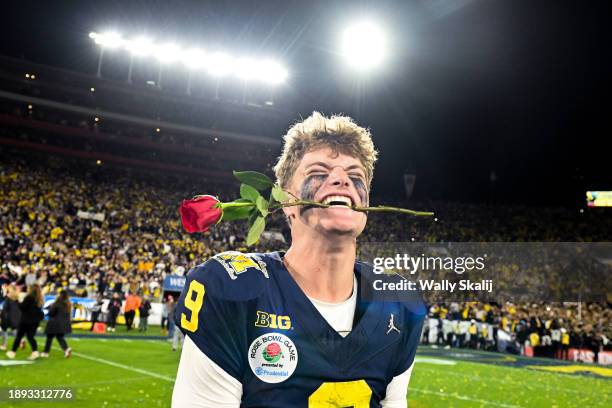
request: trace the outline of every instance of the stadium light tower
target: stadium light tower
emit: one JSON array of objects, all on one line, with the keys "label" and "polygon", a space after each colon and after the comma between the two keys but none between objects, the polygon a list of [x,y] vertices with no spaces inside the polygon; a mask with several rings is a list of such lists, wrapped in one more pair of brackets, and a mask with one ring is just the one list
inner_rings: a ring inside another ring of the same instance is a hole
[{"label": "stadium light tower", "polygon": [[246,104],[247,88],[251,82],[256,81],[266,83],[272,87],[285,82],[288,76],[287,70],[277,61],[268,59],[237,57],[231,56],[222,51],[210,52],[205,52],[193,45],[185,49],[174,43],[165,43],[159,44],[153,43],[150,39],[143,37],[125,39],[120,35],[114,32],[97,33],[93,32],[88,35],[100,48],[100,55],[98,63],[97,76],[101,77],[102,66],[105,50],[120,48],[129,52],[129,66],[127,78],[128,83],[132,83],[132,74],[135,57],[142,57],[153,56],[159,62],[159,66],[156,84],[158,88],[162,88],[163,71],[171,64],[182,64],[188,68],[187,95],[191,95],[192,77],[197,71],[206,72],[216,80],[215,99],[219,99],[219,87],[222,80],[227,77],[232,77],[242,81],[244,87],[243,102]]},{"label": "stadium light tower", "polygon": [[194,71],[200,69],[205,65],[206,61],[206,54],[199,49],[190,49],[192,50],[185,51],[182,56],[182,62],[189,68],[188,75],[186,94],[191,95],[191,90],[192,76]]},{"label": "stadium light tower", "polygon": [[219,99],[219,89],[220,83],[222,78],[232,72],[233,61],[230,56],[222,52],[214,52],[210,57],[206,65],[206,69],[208,73],[212,76],[216,78],[215,93],[215,99]]},{"label": "stadium light tower", "polygon": [[155,55],[159,61],[158,80],[157,85],[160,90],[162,87],[162,75],[163,65],[171,63],[176,61],[180,59],[182,54],[181,50],[179,46],[173,43],[167,43],[157,48]]},{"label": "stadium light tower", "polygon": [[383,30],[372,22],[364,21],[352,25],[347,28],[342,35],[341,49],[341,53],[349,66],[359,71],[367,71],[381,65],[385,58],[387,52],[386,47],[386,39]]},{"label": "stadium light tower", "polygon": [[106,48],[110,49],[114,49],[119,47],[123,45],[124,41],[121,37],[121,35],[115,32],[107,32],[102,34],[93,32],[89,33],[89,37],[93,39],[95,43],[100,46],[100,51],[98,64],[97,71],[97,77],[100,78],[101,76],[101,70],[104,54]]},{"label": "stadium light tower", "polygon": [[155,48],[151,40],[147,38],[143,37],[139,37],[132,41],[125,41],[125,47],[130,53],[130,59],[127,82],[131,84],[132,82],[132,73],[133,67],[134,57],[144,57],[149,56],[155,52]]}]

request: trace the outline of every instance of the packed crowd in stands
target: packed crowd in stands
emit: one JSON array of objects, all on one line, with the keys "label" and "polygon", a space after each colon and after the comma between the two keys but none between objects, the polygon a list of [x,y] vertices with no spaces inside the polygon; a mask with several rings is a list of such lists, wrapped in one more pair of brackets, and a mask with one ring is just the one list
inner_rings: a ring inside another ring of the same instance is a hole
[{"label": "packed crowd in stands", "polygon": [[[59,289],[66,289],[71,296],[95,297],[102,295],[136,293],[160,301],[163,278],[171,274],[181,275],[213,254],[229,250],[264,252],[287,248],[289,238],[283,217],[279,214],[272,217],[266,228],[282,232],[287,242],[262,239],[253,249],[245,246],[246,224],[242,222],[221,223],[206,233],[190,235],[183,231],[178,213],[180,201],[198,194],[214,194],[225,200],[234,199],[238,186],[216,185],[201,185],[191,177],[135,173],[128,170],[73,162],[69,159],[20,153],[3,148],[0,172],[0,284],[14,283],[24,287],[37,283],[45,294],[57,293]],[[610,217],[601,217],[600,213],[580,213],[576,210],[441,203],[407,203],[378,200],[374,197],[373,204],[383,203],[435,210],[437,219],[410,219],[397,215],[371,215],[361,242],[399,241],[448,242],[607,241],[612,227]],[[610,350],[612,308],[605,304],[539,304],[452,303],[432,305],[429,318],[485,322],[514,334],[520,344],[529,338],[532,343],[551,336],[553,330],[560,330],[559,344]],[[471,346],[480,347],[479,341]]]},{"label": "packed crowd in stands", "polygon": [[[158,295],[161,282],[167,274],[180,274],[215,253],[243,245],[243,226],[238,223],[224,223],[202,236],[191,236],[183,232],[178,214],[178,206],[182,199],[201,193],[210,193],[224,197],[223,191],[219,186],[198,187],[197,183],[187,182],[182,186],[177,185],[178,181],[156,176],[145,181],[130,177],[119,177],[115,171],[96,168],[75,171],[75,167],[67,168],[61,159],[49,159],[42,162],[4,161],[1,174],[2,198],[0,204],[3,228],[0,234],[0,253],[3,261],[2,276],[18,277],[23,284],[40,283],[45,293],[55,292],[60,288],[66,288],[78,295],[89,295],[111,291],[125,292],[131,288],[137,288],[147,295]],[[104,213],[104,221],[98,221],[77,216],[79,210],[92,214]]]},{"label": "packed crowd in stands", "polygon": [[[547,303],[543,302],[522,304],[511,303],[451,302],[431,305],[422,339],[423,343],[449,348],[459,347],[483,350],[508,352],[516,354],[555,358],[585,360],[584,356],[569,356],[569,349],[587,350],[593,353],[591,362],[598,362],[598,353],[612,351],[610,324],[612,308],[600,303]],[[525,352],[528,347],[531,352]]]}]

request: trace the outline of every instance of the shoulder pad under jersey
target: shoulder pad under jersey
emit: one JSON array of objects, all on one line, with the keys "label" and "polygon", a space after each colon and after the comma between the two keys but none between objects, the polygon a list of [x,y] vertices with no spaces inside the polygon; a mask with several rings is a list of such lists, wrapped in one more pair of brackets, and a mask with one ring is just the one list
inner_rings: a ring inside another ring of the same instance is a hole
[{"label": "shoulder pad under jersey", "polygon": [[258,297],[265,289],[269,281],[268,266],[262,254],[252,253],[245,254],[237,251],[228,251],[216,255],[189,271],[187,277],[189,281],[194,279],[205,285],[207,292],[216,298],[234,301],[244,301]]}]

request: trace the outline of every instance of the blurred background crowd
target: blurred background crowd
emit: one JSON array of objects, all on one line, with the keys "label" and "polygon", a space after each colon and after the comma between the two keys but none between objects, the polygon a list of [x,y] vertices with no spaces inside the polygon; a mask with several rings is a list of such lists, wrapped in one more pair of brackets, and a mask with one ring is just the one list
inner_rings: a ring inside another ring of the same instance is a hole
[{"label": "blurred background crowd", "polygon": [[[214,254],[229,250],[263,252],[288,248],[290,241],[289,230],[281,213],[267,218],[267,235],[254,247],[245,247],[246,224],[242,222],[221,223],[204,234],[188,235],[182,228],[178,212],[180,202],[197,194],[214,194],[222,200],[234,200],[239,191],[231,170],[270,171],[280,146],[280,135],[297,116],[281,96],[225,84],[212,93],[185,91],[185,74],[163,85],[148,82],[148,74],[133,82],[80,73],[9,57],[0,58],[0,297],[18,291],[20,301],[33,285],[39,285],[42,297],[64,291],[72,298],[96,299],[93,314],[113,327],[129,296],[140,298],[129,303],[140,312],[141,304],[164,302],[162,323],[171,315],[173,300],[163,296],[164,277],[182,274]],[[423,155],[426,182],[419,181],[417,199],[403,199],[402,174],[392,160],[412,168],[405,153],[413,137],[401,137],[392,120],[376,129],[376,143],[382,154],[370,203],[434,211],[435,218],[418,218],[389,214],[370,214],[365,232],[359,239],[360,247],[382,242],[440,243],[457,242],[609,242],[612,220],[606,209],[584,208],[557,200],[584,190],[588,183],[578,165],[571,171],[551,171],[555,178],[566,180],[543,188],[526,179],[525,172],[536,171],[543,177],[549,173],[537,167],[516,168],[525,143],[514,136],[523,134],[522,129],[500,136],[497,121],[492,131],[470,129],[462,138],[438,139],[430,138],[455,132],[448,115],[449,129],[427,132],[414,156]],[[610,348],[610,299],[600,303],[510,302],[505,299],[477,302],[453,302],[428,299],[430,313],[422,341],[442,347],[468,347],[558,356],[565,346],[605,351]],[[596,270],[600,264],[563,265],[563,270],[546,257],[526,271],[518,264],[507,264],[502,274],[516,286],[529,288],[536,294],[540,287],[571,278],[572,270]],[[477,166],[449,166],[457,157],[437,154],[462,149],[475,155],[492,139],[502,146],[501,153],[487,150]],[[543,151],[529,150],[530,155],[541,158],[549,171],[565,156],[547,157],[548,144]],[[547,202],[560,202],[559,207],[500,204],[512,202]],[[509,162],[496,173],[488,165],[497,158]],[[532,191],[535,196],[511,200],[507,194]],[[607,287],[609,280],[589,282],[589,287]],[[446,193],[467,199],[451,199],[437,191],[441,185]],[[309,109],[326,107],[304,100]],[[478,135],[470,146],[470,134]],[[439,186],[430,182],[445,179]],[[502,342],[503,332],[511,337]]]},{"label": "blurred background crowd", "polygon": [[[238,191],[234,186],[201,184],[195,178],[127,173],[121,169],[96,165],[89,165],[63,158],[3,151],[0,173],[0,257],[2,261],[0,281],[4,289],[10,285],[23,289],[34,284],[40,285],[43,294],[56,294],[63,289],[74,297],[109,298],[116,293],[123,299],[131,292],[154,302],[161,301],[161,285],[167,275],[181,275],[214,254],[232,249],[243,251],[268,251],[286,248],[290,239],[283,217],[279,214],[271,218],[267,229],[278,232],[277,239],[263,238],[254,249],[245,247],[246,225],[240,222],[222,223],[203,234],[189,235],[182,228],[177,208],[181,200],[199,193],[213,194],[230,201]],[[497,330],[502,329],[513,337],[503,351],[524,352],[524,344],[532,345],[536,355],[559,357],[562,349],[571,347],[610,351],[612,334],[610,326],[611,310],[608,304],[590,304],[449,302],[432,304],[423,340],[427,343],[444,346],[498,349]],[[435,210],[436,220],[412,218],[396,215],[371,215],[360,242],[405,241],[436,242],[454,242],[603,241],[611,228],[610,221],[589,214],[560,209],[477,205],[437,202],[420,203],[395,201],[391,204]],[[95,219],[94,214],[104,214],[103,218]]]}]

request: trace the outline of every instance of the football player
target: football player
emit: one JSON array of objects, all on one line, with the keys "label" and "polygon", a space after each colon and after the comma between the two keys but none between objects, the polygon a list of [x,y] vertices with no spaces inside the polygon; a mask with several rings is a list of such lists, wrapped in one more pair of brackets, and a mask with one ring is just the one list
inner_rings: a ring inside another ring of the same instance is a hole
[{"label": "football player", "polygon": [[286,207],[284,211],[291,228],[292,246],[285,252],[243,254],[236,252],[221,253],[191,270],[175,312],[176,323],[186,335],[172,399],[172,407],[407,407],[406,394],[426,308],[421,301],[400,301],[387,294],[373,293],[372,284],[374,277],[371,266],[356,260],[357,238],[365,228],[367,215],[353,210],[349,206],[367,206],[375,161],[377,156],[369,131],[357,125],[348,117],[336,116],[328,118],[316,113],[292,127],[284,138],[284,148],[275,169],[278,185],[298,198],[330,204],[328,208],[302,206]]}]

